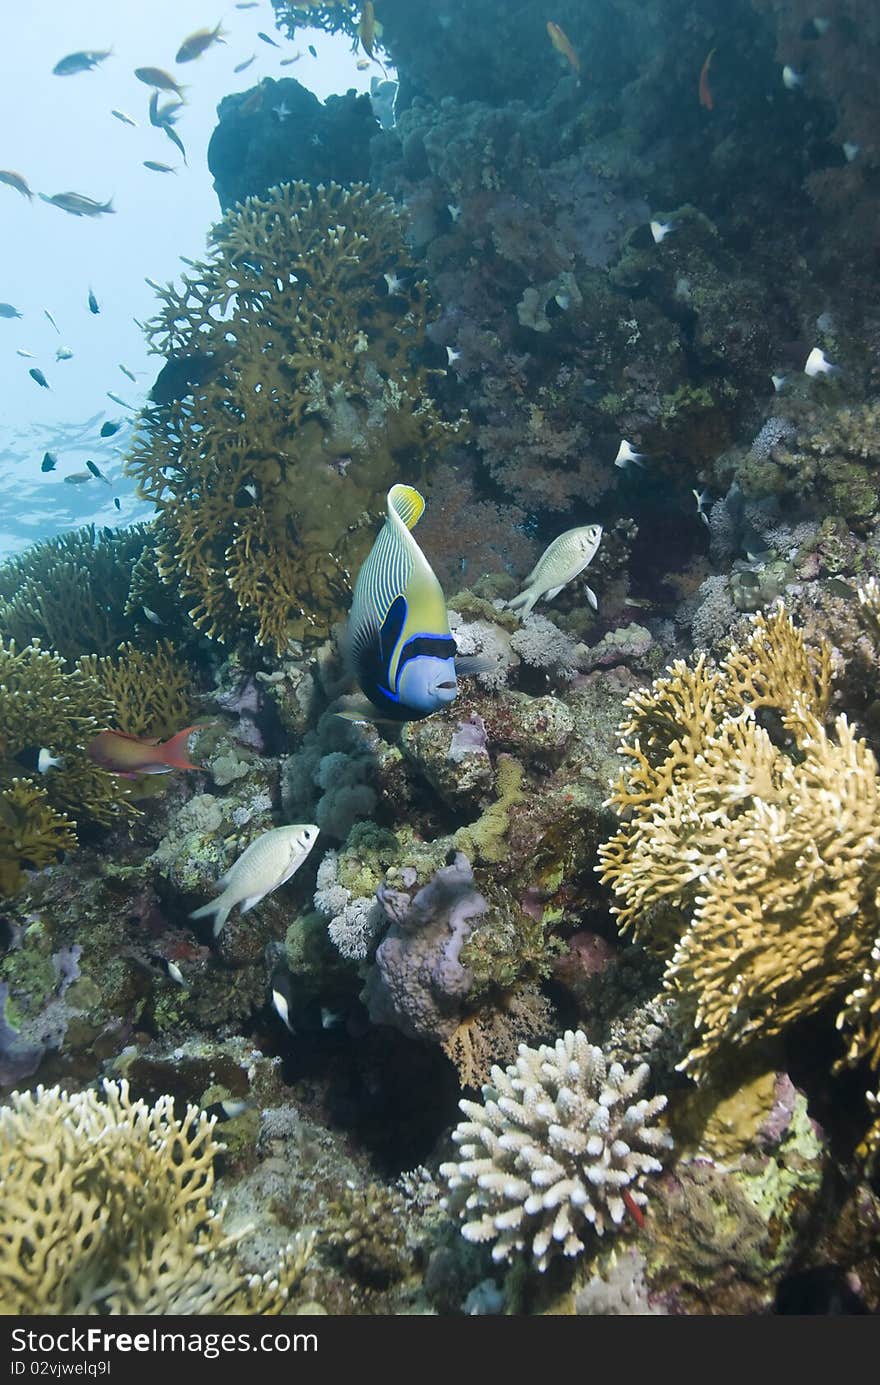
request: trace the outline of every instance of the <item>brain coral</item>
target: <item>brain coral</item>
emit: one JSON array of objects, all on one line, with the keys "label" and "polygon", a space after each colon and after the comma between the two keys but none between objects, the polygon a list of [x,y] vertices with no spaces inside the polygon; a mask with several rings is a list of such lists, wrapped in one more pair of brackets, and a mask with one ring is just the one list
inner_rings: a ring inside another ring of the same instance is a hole
[{"label": "brain coral", "polygon": [[165,582],[178,586],[196,625],[221,641],[252,627],[259,642],[282,650],[290,639],[323,638],[350,603],[350,573],[360,564],[375,535],[365,512],[380,513],[390,483],[418,478],[427,453],[458,425],[442,423],[428,393],[429,373],[420,359],[426,319],[425,291],[404,240],[405,223],[390,200],[359,185],[318,187],[292,182],[236,205],[213,230],[210,255],[183,276],[182,288],[162,288],[159,313],[146,327],[152,351],[169,357],[139,422],[127,466],[158,511],[158,568]]},{"label": "brain coral", "polygon": [[462,1235],[476,1244],[493,1241],[492,1257],[497,1263],[528,1247],[542,1273],[555,1253],[574,1257],[585,1248],[580,1232],[590,1227],[600,1235],[621,1223],[627,1210],[645,1206],[644,1179],[663,1168],[657,1155],[671,1148],[671,1136],[653,1121],[666,1105],[666,1096],[636,1099],[650,1077],[646,1063],[627,1074],[619,1063],[607,1064],[601,1049],[590,1044],[583,1031],[568,1031],[553,1045],[533,1049],[522,1044],[514,1067],[492,1067],[492,1084],[483,1087],[483,1104],[462,1099],[460,1107],[467,1119],[458,1125],[452,1138],[461,1148],[461,1159],[440,1165],[451,1193],[444,1204],[463,1221]]}]

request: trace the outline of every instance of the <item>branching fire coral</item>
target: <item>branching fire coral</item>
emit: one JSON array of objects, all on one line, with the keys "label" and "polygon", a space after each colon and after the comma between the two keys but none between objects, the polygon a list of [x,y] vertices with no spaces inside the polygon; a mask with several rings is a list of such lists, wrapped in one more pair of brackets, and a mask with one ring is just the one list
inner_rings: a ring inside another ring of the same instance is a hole
[{"label": "branching fire coral", "polygon": [[[777,1035],[798,1018],[844,1000],[861,976],[877,972],[871,952],[880,927],[880,845],[877,835],[880,794],[875,757],[841,714],[830,732],[823,723],[829,700],[830,651],[825,645],[812,657],[782,606],[774,614],[755,616],[748,640],[713,669],[702,655],[692,668],[678,660],[667,675],[626,701],[632,715],[621,729],[620,753],[626,762],[608,800],[625,818],[618,833],[600,849],[602,879],[614,888],[621,925],[667,960],[665,983],[694,1033],[683,1067],[699,1076],[719,1051]],[[845,1030],[876,1023],[876,1010],[857,1003],[854,992],[837,1021]],[[876,1060],[880,1038],[857,1036],[850,1058],[866,1054]]]},{"label": "branching fire coral", "polygon": [[[100,769],[84,752],[86,743],[112,720],[114,705],[97,682],[77,668],[66,673],[61,656],[42,650],[36,642],[17,652],[14,641],[6,645],[0,638],[0,894],[18,888],[21,868],[39,868],[54,859],[56,851],[74,846],[76,821],[85,820],[106,826],[116,818],[135,815],[124,782]],[[28,775],[36,774],[35,753],[42,746],[61,761],[39,783]]]},{"label": "branching fire coral", "polygon": [[190,677],[185,665],[176,658],[170,641],[162,639],[153,651],[144,652],[127,643],[121,645],[117,657],[84,656],[76,664],[83,674],[95,681],[114,704],[113,727],[130,735],[165,737],[180,729],[188,720],[191,710]]},{"label": "branching fire coral", "polygon": [[213,1136],[214,1119],[190,1105],[181,1120],[175,1117],[173,1097],[163,1096],[151,1107],[129,1097],[128,1083],[105,1081],[103,1099],[94,1091],[70,1093],[38,1087],[35,1093],[12,1092],[9,1105],[0,1110],[0,1133],[4,1150],[4,1176],[0,1196],[0,1296],[4,1312],[15,1315],[178,1314],[280,1313],[311,1252],[312,1239],[298,1236],[272,1273],[248,1275],[238,1262],[234,1249],[246,1233],[224,1234],[221,1218],[211,1207],[214,1156],[224,1148]]},{"label": "branching fire coral", "polygon": [[132,571],[147,542],[148,526],[140,525],[110,533],[97,533],[94,524],[34,545],[0,565],[0,638],[15,640],[20,647],[35,639],[70,660],[86,652],[101,655],[112,653],[123,639],[135,633],[135,623],[126,606]]},{"label": "branching fire coral", "polygon": [[404,239],[404,222],[389,199],[360,185],[318,187],[295,183],[273,189],[265,199],[250,198],[230,211],[212,233],[213,249],[181,282],[160,290],[160,311],[147,327],[152,350],[168,355],[168,382],[143,411],[127,466],[158,511],[158,569],[164,581],[178,586],[196,625],[218,639],[235,638],[243,625],[255,627],[257,640],[283,651],[288,639],[323,638],[348,607],[350,579],[375,536],[365,512],[381,513],[385,492],[393,481],[418,479],[425,457],[456,426],[442,423],[429,395],[429,373],[420,360],[426,317],[425,290]]}]

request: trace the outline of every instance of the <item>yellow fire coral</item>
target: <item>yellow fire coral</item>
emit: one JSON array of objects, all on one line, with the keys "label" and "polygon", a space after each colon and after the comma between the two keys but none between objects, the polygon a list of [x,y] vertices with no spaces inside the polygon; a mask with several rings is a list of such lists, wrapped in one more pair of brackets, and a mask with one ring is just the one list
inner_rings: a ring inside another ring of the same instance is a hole
[{"label": "yellow fire coral", "polygon": [[[57,851],[73,846],[76,821],[85,820],[108,826],[115,818],[136,816],[125,782],[99,768],[85,753],[85,746],[104,727],[111,724],[115,706],[98,683],[79,669],[65,671],[63,659],[34,643],[17,652],[14,640],[6,644],[0,638],[0,895],[18,887],[21,868],[39,868],[53,860]],[[45,775],[37,777],[36,760],[38,748],[47,748],[60,762]]]},{"label": "yellow fire coral", "polygon": [[94,1091],[71,1093],[38,1087],[35,1093],[12,1092],[9,1105],[0,1111],[0,1141],[4,1150],[4,1175],[0,1189],[0,1302],[5,1315],[83,1315],[279,1314],[285,1306],[290,1288],[302,1273],[314,1238],[297,1236],[273,1272],[250,1276],[239,1263],[234,1248],[248,1232],[224,1234],[221,1217],[211,1207],[214,1156],[225,1147],[213,1138],[214,1118],[189,1105],[181,1120],[174,1117],[174,1099],[164,1095],[151,1107],[129,1098],[128,1082],[103,1082],[104,1100]]},{"label": "yellow fire coral", "polygon": [[429,372],[419,358],[425,342],[425,290],[404,240],[404,222],[389,199],[360,185],[318,187],[297,183],[272,189],[265,199],[250,198],[230,211],[212,234],[213,249],[176,287],[160,290],[161,308],[147,328],[152,351],[168,355],[168,385],[154,386],[154,401],[144,409],[126,466],[158,511],[158,569],[164,581],[178,586],[196,625],[221,641],[253,627],[258,641],[282,650],[290,639],[323,638],[349,605],[350,579],[375,536],[369,512],[379,515],[387,488],[393,481],[417,479],[427,454],[457,425],[443,424],[428,394]]},{"label": "yellow fire coral", "polygon": [[719,1050],[778,1034],[794,1020],[830,1004],[844,1005],[838,1025],[856,1032],[859,1020],[871,1026],[872,1037],[857,1032],[851,1056],[880,1056],[879,1007],[855,1003],[854,983],[866,973],[876,978],[875,940],[880,930],[880,793],[875,756],[840,715],[830,733],[823,724],[829,700],[830,650],[824,646],[811,656],[784,609],[756,616],[745,648],[734,648],[716,669],[702,656],[692,668],[678,660],[665,676],[627,700],[631,715],[621,728],[620,752],[627,763],[608,800],[624,817],[619,832],[600,849],[602,879],[613,887],[620,924],[668,961],[664,980],[695,1036],[682,1067],[700,1076]]},{"label": "yellow fire coral", "polygon": [[177,659],[171,641],[161,640],[154,650],[142,651],[127,643],[121,644],[117,657],[86,655],[77,662],[78,669],[97,684],[114,705],[112,724],[114,728],[131,735],[163,738],[177,732],[186,724],[191,712],[190,676],[186,666]]},{"label": "yellow fire coral", "polygon": [[73,532],[40,542],[0,564],[0,638],[15,640],[20,647],[34,640],[71,660],[84,653],[110,654],[126,636],[134,634],[135,624],[126,607],[132,571],[146,544],[148,529],[142,524],[110,533],[98,533],[92,524]]}]

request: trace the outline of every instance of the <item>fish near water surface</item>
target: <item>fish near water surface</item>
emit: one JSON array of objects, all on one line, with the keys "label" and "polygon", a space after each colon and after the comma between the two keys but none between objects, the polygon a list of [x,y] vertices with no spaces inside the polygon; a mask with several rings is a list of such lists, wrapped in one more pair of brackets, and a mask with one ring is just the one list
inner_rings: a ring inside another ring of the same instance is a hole
[{"label": "fish near water surface", "polygon": [[445,600],[440,584],[411,532],[426,507],[422,495],[411,486],[396,483],[387,494],[387,519],[357,577],[348,627],[348,652],[361,688],[370,702],[383,716],[396,721],[419,720],[453,701],[458,691],[455,661],[456,646],[450,632]]},{"label": "fish near water surface", "polygon": [[[526,618],[540,597],[552,599],[591,562],[598,548],[602,534],[602,525],[595,524],[571,529],[558,536],[547,548],[527,578],[524,590],[507,603],[508,608],[518,611],[522,619]],[[585,593],[593,609],[598,609],[595,595],[588,586]]]},{"label": "fish near water surface", "polygon": [[198,770],[199,766],[192,764],[186,757],[186,743],[189,736],[201,727],[194,725],[185,728],[165,742],[155,739],[145,739],[112,729],[103,730],[86,746],[86,754],[100,767],[128,778],[133,778],[143,774],[163,774],[175,769]]},{"label": "fish near water surface", "polygon": [[292,877],[308,856],[319,835],[319,828],[313,824],[298,824],[272,829],[264,833],[251,844],[217,883],[222,892],[214,900],[192,912],[189,917],[196,919],[214,916],[213,934],[218,935],[236,904],[241,904],[241,913],[245,913]]},{"label": "fish near water surface", "polygon": [[6,184],[19,192],[29,200],[33,199],[33,193],[28,184],[24,176],[12,170],[0,170],[0,183]]},{"label": "fish near water surface", "polygon": [[56,63],[52,70],[53,75],[71,75],[91,70],[111,55],[113,50],[98,51],[80,51],[67,55]]},{"label": "fish near water surface", "polygon": [[219,22],[213,30],[207,28],[194,32],[185,39],[176,53],[175,62],[180,63],[195,60],[214,43],[226,43],[222,28],[223,23]]},{"label": "fish near water surface", "polygon": [[114,213],[111,199],[104,203],[73,191],[67,191],[50,196],[40,193],[39,198],[48,203],[75,216],[98,216],[104,214]]}]

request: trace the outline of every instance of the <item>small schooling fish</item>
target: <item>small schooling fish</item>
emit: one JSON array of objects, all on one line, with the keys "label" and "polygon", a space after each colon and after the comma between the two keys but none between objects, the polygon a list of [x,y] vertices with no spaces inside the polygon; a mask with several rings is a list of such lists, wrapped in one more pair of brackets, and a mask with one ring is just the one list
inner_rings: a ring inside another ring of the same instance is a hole
[{"label": "small schooling fish", "polygon": [[103,423],[100,429],[100,437],[105,438],[110,437],[117,433],[124,424],[125,420],[108,420]]},{"label": "small schooling fish", "polygon": [[798,72],[791,65],[785,65],[782,70],[782,81],[787,90],[794,90],[803,84],[803,74]]},{"label": "small schooling fish", "polygon": [[46,202],[76,216],[97,216],[115,212],[111,199],[104,203],[99,202],[85,195],[71,191],[67,191],[50,196],[40,193],[39,197]]},{"label": "small schooling fish", "polygon": [[106,391],[107,395],[111,400],[119,405],[132,411],[132,412],[136,412],[135,406],[132,405],[112,391]]},{"label": "small schooling fish", "polygon": [[49,389],[50,387],[46,378],[42,371],[38,368],[30,368],[28,373],[37,384],[43,388]]},{"label": "small schooling fish", "polygon": [[89,287],[88,296],[88,304],[90,312],[96,315],[100,313],[100,307],[96,297],[91,287]]},{"label": "small schooling fish", "polygon": [[23,175],[11,170],[0,170],[0,183],[3,183],[18,191],[30,201],[33,197],[33,193]]},{"label": "small schooling fish", "polygon": [[13,319],[19,319],[24,315],[12,305],[3,301],[0,305],[0,318]]},{"label": "small schooling fish", "polygon": [[[508,609],[517,610],[521,619],[525,619],[540,598],[552,599],[591,562],[599,546],[603,532],[601,525],[595,524],[567,530],[552,541],[526,579],[526,586],[520,594],[506,603]],[[593,609],[597,609],[597,599],[590,587],[585,587],[586,598]]]},{"label": "small schooling fish", "polygon": [[17,348],[15,353],[19,356],[24,358],[35,359],[36,354],[22,348]]},{"label": "small schooling fish", "polygon": [[696,489],[692,488],[691,493],[694,497],[696,501],[697,513],[707,528],[710,527],[710,521],[705,508],[711,497],[709,491],[705,489],[700,493]]},{"label": "small schooling fish", "polygon": [[143,160],[143,166],[149,170],[164,173],[176,173],[176,168],[155,160]]},{"label": "small schooling fish", "polygon": [[86,460],[85,466],[94,477],[103,481],[110,487],[111,483],[93,460]]},{"label": "small schooling fish", "polygon": [[118,363],[118,367],[122,373],[134,383],[136,383],[136,375],[122,363]]},{"label": "small schooling fish", "polygon": [[171,75],[165,71],[156,67],[144,66],[134,70],[135,77],[146,85],[165,91],[173,92],[182,99],[186,87],[181,87]]},{"label": "small schooling fish", "polygon": [[248,68],[255,60],[256,54],[252,54],[250,58],[241,62],[235,66],[233,70],[235,74],[239,74]]},{"label": "small schooling fish", "polygon": [[456,649],[450,630],[444,594],[430,565],[411,533],[425,509],[424,497],[410,485],[396,484],[389,490],[386,503],[387,518],[357,577],[347,632],[348,654],[363,693],[382,715],[394,721],[419,720],[453,701],[458,693],[455,659]]},{"label": "small schooling fish", "polygon": [[79,471],[70,473],[63,478],[64,482],[68,484],[75,485],[83,484],[89,481],[92,477],[90,471]]},{"label": "small schooling fish", "polygon": [[809,352],[803,369],[805,374],[812,378],[822,375],[832,374],[838,372],[840,368],[828,360],[821,348],[815,347]]},{"label": "small schooling fish", "polygon": [[714,100],[709,81],[709,73],[711,64],[716,48],[713,47],[706,56],[701,68],[698,87],[699,101],[701,107],[709,111],[714,110]]},{"label": "small schooling fish", "polygon": [[558,24],[552,21],[547,21],[546,30],[554,50],[563,57],[573,72],[579,76],[580,72],[580,60],[576,51],[565,33]]},{"label": "small schooling fish", "polygon": [[56,470],[58,459],[54,453],[47,451],[44,454],[41,464],[41,472],[46,473]]},{"label": "small schooling fish", "polygon": [[319,828],[313,824],[299,824],[271,829],[260,836],[248,847],[216,884],[222,892],[214,900],[192,912],[189,917],[196,919],[214,916],[213,934],[218,935],[235,905],[240,904],[242,913],[248,912],[267,895],[289,880],[307,858],[319,835]]},{"label": "small schooling fish", "polygon": [[650,230],[655,243],[659,244],[671,233],[676,229],[676,224],[672,221],[666,222],[656,219],[649,223]]},{"label": "small schooling fish", "polygon": [[113,50],[100,51],[83,51],[70,54],[58,61],[52,70],[53,75],[71,75],[91,70],[111,55]]},{"label": "small schooling fish", "polygon": [[622,439],[616,456],[614,460],[614,465],[620,468],[624,468],[633,463],[640,466],[644,465],[644,458],[646,454],[640,453],[635,451],[626,439]]},{"label": "small schooling fish", "polygon": [[225,38],[222,23],[220,21],[213,30],[205,28],[197,31],[187,37],[180,46],[175,56],[175,62],[180,63],[194,60],[200,56],[214,43],[225,44]]},{"label": "small schooling fish", "polygon": [[60,330],[55,319],[48,309],[43,309],[44,314],[57,333],[60,335]]},{"label": "small schooling fish", "polygon": [[111,110],[111,114],[121,122],[129,126],[137,128],[138,126],[138,122],[130,116],[121,110],[114,108]]},{"label": "small schooling fish", "polygon": [[175,769],[192,770],[201,769],[186,758],[186,745],[189,735],[201,728],[195,725],[184,728],[162,744],[158,739],[144,739],[117,730],[107,729],[98,734],[86,748],[86,753],[98,766],[127,778],[134,778],[142,774],[163,774]]},{"label": "small schooling fish", "polygon": [[73,358],[74,354],[73,350],[66,346],[60,346],[56,351],[55,356],[56,362],[62,362]]},{"label": "small schooling fish", "polygon": [[258,31],[257,36],[259,38],[271,46],[280,47],[280,45],[272,38],[262,31]]}]

